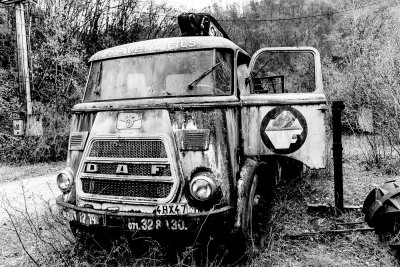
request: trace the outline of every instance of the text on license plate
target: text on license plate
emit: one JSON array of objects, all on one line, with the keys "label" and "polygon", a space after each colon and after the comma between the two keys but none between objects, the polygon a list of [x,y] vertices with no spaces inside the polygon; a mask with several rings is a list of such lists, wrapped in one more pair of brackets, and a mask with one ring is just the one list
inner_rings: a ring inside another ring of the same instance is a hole
[{"label": "text on license plate", "polygon": [[182,219],[174,219],[160,218],[156,219],[150,218],[143,218],[141,219],[132,219],[128,222],[128,226],[127,224],[129,230],[142,230],[147,231],[158,230],[162,230],[183,231],[188,230],[187,226],[184,220]]},{"label": "text on license plate", "polygon": [[159,215],[175,215],[193,213],[198,213],[198,210],[185,204],[165,204],[161,205],[158,205],[156,208],[156,214]]},{"label": "text on license plate", "polygon": [[70,221],[77,221],[83,224],[88,225],[96,225],[100,223],[100,215],[96,214],[92,214],[83,212],[79,212],[72,210],[63,210],[62,213],[63,213],[63,217]]}]

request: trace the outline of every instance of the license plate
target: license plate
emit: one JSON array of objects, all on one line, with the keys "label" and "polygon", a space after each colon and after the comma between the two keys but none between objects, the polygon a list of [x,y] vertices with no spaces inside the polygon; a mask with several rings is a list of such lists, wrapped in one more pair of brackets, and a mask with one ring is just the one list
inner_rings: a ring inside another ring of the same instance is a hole
[{"label": "license plate", "polygon": [[69,221],[77,221],[83,224],[88,225],[98,225],[100,222],[100,215],[96,214],[93,214],[80,211],[68,210],[63,210],[62,212],[65,219],[66,219]]},{"label": "license plate", "polygon": [[73,210],[62,210],[62,214],[65,219],[69,221],[78,221],[76,212]]},{"label": "license plate", "polygon": [[127,225],[128,229],[133,231],[138,230],[150,231],[155,230],[164,230],[179,231],[183,231],[188,230],[185,220],[181,219],[175,219],[159,218],[155,219],[151,218],[143,218],[141,219],[131,218],[128,223]]},{"label": "license plate", "polygon": [[161,205],[158,205],[156,208],[156,214],[159,215],[179,215],[191,213],[198,213],[198,210],[185,204],[165,204]]}]

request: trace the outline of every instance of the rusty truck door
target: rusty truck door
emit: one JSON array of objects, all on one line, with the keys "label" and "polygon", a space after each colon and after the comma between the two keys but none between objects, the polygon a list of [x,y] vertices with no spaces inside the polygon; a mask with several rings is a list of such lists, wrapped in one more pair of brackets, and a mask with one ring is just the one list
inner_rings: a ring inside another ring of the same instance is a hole
[{"label": "rusty truck door", "polygon": [[244,88],[241,92],[241,101],[242,107],[241,112],[242,134],[244,141],[244,155],[249,156],[256,156],[277,155],[289,157],[298,160],[313,169],[325,168],[326,154],[325,120],[324,116],[326,100],[323,90],[320,57],[316,49],[309,47],[294,47],[292,48],[266,48],[258,50],[251,59]]}]

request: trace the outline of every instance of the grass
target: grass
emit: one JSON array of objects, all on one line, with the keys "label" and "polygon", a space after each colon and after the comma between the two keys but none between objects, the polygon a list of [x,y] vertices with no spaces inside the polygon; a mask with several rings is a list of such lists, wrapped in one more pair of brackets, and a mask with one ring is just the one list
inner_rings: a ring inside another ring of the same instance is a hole
[{"label": "grass", "polygon": [[[325,203],[333,205],[334,201],[332,174],[328,171],[309,172],[306,178],[284,182],[278,189],[277,197],[273,212],[267,249],[258,257],[248,262],[249,266],[361,266],[400,266],[386,242],[380,241],[374,232],[357,232],[337,234],[322,233],[323,230],[344,229],[340,223],[363,222],[363,214],[359,212],[346,213],[337,217],[330,214],[317,214],[307,213],[307,203]],[[135,253],[135,249],[123,243],[115,246],[110,250],[86,250],[75,243],[66,223],[52,212],[53,206],[48,203],[42,203],[45,212],[27,211],[35,215],[30,218],[24,210],[15,213],[16,227],[8,222],[0,228],[1,240],[0,265],[5,263],[9,266],[33,265],[22,249],[16,231],[28,250],[41,266],[95,266],[196,266],[193,247],[172,256],[176,259],[171,263],[166,257],[165,251],[153,240],[148,240],[151,244],[148,249],[141,254]],[[365,198],[374,185],[398,178],[393,172],[388,173],[382,169],[374,168],[366,164],[362,137],[346,136],[344,140],[344,197],[346,205],[362,205]],[[206,266],[220,266],[220,258],[213,258],[203,264]],[[44,165],[34,168],[43,172]],[[9,165],[9,177],[14,174]],[[54,171],[53,165],[46,165]],[[28,177],[26,172],[20,177]],[[316,232],[320,234],[303,235]],[[362,224],[356,227],[367,227]],[[1,172],[5,172],[2,166]]]},{"label": "grass", "polygon": [[[300,234],[336,229],[338,223],[364,222],[364,215],[360,212],[347,213],[337,217],[329,214],[313,214],[307,213],[307,203],[324,203],[334,206],[334,189],[332,173],[322,171],[309,174],[305,179],[290,181],[280,187],[277,193],[277,201],[275,206],[274,217],[271,226],[273,233],[268,248],[259,259],[253,261],[251,266],[395,266],[400,266],[397,259],[393,255],[386,242],[380,242],[374,232],[356,232],[344,234],[322,234],[307,236],[296,236]],[[362,205],[367,195],[374,187],[386,181],[398,178],[398,176],[387,174],[383,169],[375,169],[365,164],[365,140],[361,137],[345,136],[343,142],[344,151],[343,156],[344,201],[346,205]],[[366,227],[365,223],[356,227]]]},{"label": "grass", "polygon": [[0,183],[5,182],[9,182],[16,181],[28,178],[36,177],[51,174],[61,170],[67,165],[64,161],[62,162],[41,163],[35,164],[25,164],[19,165],[0,163]]},{"label": "grass", "polygon": [[[312,179],[298,182],[287,184],[280,188],[280,195],[276,206],[275,207],[274,220],[272,224],[273,232],[273,236],[267,250],[259,260],[253,262],[253,266],[397,266],[397,260],[391,255],[387,244],[379,242],[377,236],[372,232],[363,233],[357,232],[342,234],[321,234],[306,236],[301,236],[301,234],[340,228],[336,223],[359,222],[363,222],[363,215],[359,212],[353,212],[337,217],[327,214],[313,214],[307,213],[306,205],[310,190],[314,195],[318,192],[311,186],[315,181]],[[323,192],[324,197],[327,192]]]}]

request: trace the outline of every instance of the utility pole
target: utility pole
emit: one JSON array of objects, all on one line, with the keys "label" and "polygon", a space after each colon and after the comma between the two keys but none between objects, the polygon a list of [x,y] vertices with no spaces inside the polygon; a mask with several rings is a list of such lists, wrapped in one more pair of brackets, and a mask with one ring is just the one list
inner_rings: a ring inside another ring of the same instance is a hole
[{"label": "utility pole", "polygon": [[[43,131],[42,126],[41,119],[37,116],[33,114],[33,109],[31,97],[30,78],[28,59],[27,36],[26,32],[25,17],[24,4],[27,2],[31,2],[35,3],[35,1],[23,0],[0,0],[0,4],[10,5],[14,5],[15,10],[16,28],[17,50],[18,59],[19,83],[20,93],[25,92],[26,108],[26,118],[18,118],[19,123],[14,123],[14,128],[16,135],[23,135],[23,133],[29,136],[34,136],[41,135]],[[25,122],[25,128],[21,121]]]},{"label": "utility pole", "polygon": [[19,75],[20,87],[25,90],[20,90],[26,92],[26,103],[27,113],[26,111],[27,116],[32,115],[33,111],[32,106],[30,86],[30,79],[28,61],[27,42],[25,22],[24,8],[24,4],[21,2],[16,2],[15,5],[16,29],[17,44],[18,52],[18,57]]}]

